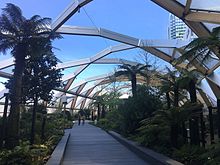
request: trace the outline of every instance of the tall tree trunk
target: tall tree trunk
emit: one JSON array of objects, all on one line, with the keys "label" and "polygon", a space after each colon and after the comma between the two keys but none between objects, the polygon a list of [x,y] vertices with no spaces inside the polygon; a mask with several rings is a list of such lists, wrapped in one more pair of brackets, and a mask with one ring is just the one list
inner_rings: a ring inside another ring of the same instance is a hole
[{"label": "tall tree trunk", "polygon": [[136,75],[134,74],[132,75],[131,76],[131,81],[132,89],[132,93],[133,97],[136,97],[137,94],[136,89],[137,88]]},{"label": "tall tree trunk", "polygon": [[214,132],[213,121],[212,108],[211,106],[208,107],[209,113],[209,122],[210,136],[211,144],[215,143],[214,142]]},{"label": "tall tree trunk", "polygon": [[201,138],[202,146],[205,147],[205,141],[206,143],[205,138],[205,124],[203,118],[203,112],[201,112],[200,115],[200,119],[201,133]]},{"label": "tall tree trunk", "polygon": [[91,120],[94,121],[94,111],[92,110],[91,116]]},{"label": "tall tree trunk", "polygon": [[187,131],[186,126],[184,120],[182,123],[182,134],[184,142],[185,143],[187,143]]},{"label": "tall tree trunk", "polygon": [[43,113],[45,114],[42,114],[42,120],[41,133],[41,141],[43,142],[45,138],[45,128],[46,122],[47,114]]},{"label": "tall tree trunk", "polygon": [[[178,139],[179,127],[178,123],[174,123],[176,124],[171,124],[171,142],[173,146],[173,147],[177,147],[178,145]],[[174,86],[174,107],[178,107],[179,95],[179,91],[177,90],[179,90],[178,86]]]},{"label": "tall tree trunk", "polygon": [[[191,144],[195,145],[199,145],[200,144],[199,131],[199,117],[197,115],[193,115],[193,116],[190,120],[190,126],[189,124],[190,128],[189,127],[190,131],[190,134]],[[195,103],[197,102],[196,89],[195,83],[192,79],[189,83],[189,91],[191,103]]]},{"label": "tall tree trunk", "polygon": [[33,109],[32,116],[32,124],[31,128],[30,143],[31,145],[34,144],[35,136],[35,132],[36,118],[36,111],[38,100],[37,96],[35,94],[34,101]]},{"label": "tall tree trunk", "polygon": [[198,118],[193,116],[190,120],[189,122],[190,134],[190,144],[194,145],[198,145],[200,140],[199,139],[199,134],[197,130],[199,129],[198,126]]},{"label": "tall tree trunk", "polygon": [[100,114],[101,108],[100,107],[100,103],[98,103],[98,111],[97,116],[97,120],[98,122],[100,118]]},{"label": "tall tree trunk", "polygon": [[178,125],[176,124],[171,124],[171,133],[170,131],[171,135],[170,136],[171,140],[170,138],[172,146],[176,148],[177,148],[178,144]]},{"label": "tall tree trunk", "polygon": [[166,92],[167,105],[167,109],[170,109],[171,108],[170,97],[169,92]]},{"label": "tall tree trunk", "polygon": [[218,138],[220,138],[220,100],[218,97],[217,100],[217,120],[218,134]]},{"label": "tall tree trunk", "polygon": [[174,107],[178,107],[179,106],[178,102],[179,104],[179,88],[176,84],[174,87]]},{"label": "tall tree trunk", "polygon": [[6,93],[4,94],[5,98],[5,101],[3,115],[2,126],[0,138],[0,148],[2,148],[3,147],[6,133],[6,126],[7,116],[8,102],[9,97],[8,93]]},{"label": "tall tree trunk", "polygon": [[105,112],[106,114],[105,109],[105,105],[103,103],[102,108],[101,118],[105,118]]},{"label": "tall tree trunk", "polygon": [[195,83],[192,79],[189,83],[189,91],[191,103],[196,103],[197,101],[196,88]]},{"label": "tall tree trunk", "polygon": [[15,62],[14,75],[12,79],[12,85],[10,91],[11,95],[10,96],[11,105],[10,112],[8,119],[8,130],[11,130],[7,132],[6,147],[7,148],[11,149],[18,145],[19,143],[19,129],[20,109],[21,98],[22,80],[22,76],[24,72],[25,66],[25,57],[24,53],[26,52],[26,48],[23,46],[19,45],[14,51]]}]

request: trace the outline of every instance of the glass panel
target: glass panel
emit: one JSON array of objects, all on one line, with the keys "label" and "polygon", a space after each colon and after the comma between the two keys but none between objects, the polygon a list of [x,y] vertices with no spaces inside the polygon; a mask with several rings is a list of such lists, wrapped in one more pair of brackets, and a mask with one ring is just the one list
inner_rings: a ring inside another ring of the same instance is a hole
[{"label": "glass panel", "polygon": [[177,0],[178,2],[185,6],[187,0]]},{"label": "glass panel", "polygon": [[211,57],[210,56],[210,60],[204,61],[204,65],[209,69],[213,68],[219,61],[220,60],[215,59]]},{"label": "glass panel", "polygon": [[190,8],[193,9],[209,10],[216,11],[220,11],[220,1],[218,0],[192,0],[192,3]]},{"label": "glass panel", "polygon": [[[220,11],[220,1],[218,0],[192,0],[192,2],[190,8],[193,9],[207,10],[216,11]],[[180,3],[185,6],[186,4],[186,0],[176,0]]]},{"label": "glass panel", "polygon": [[218,67],[214,72],[218,74],[220,74],[220,67]]},{"label": "glass panel", "polygon": [[213,28],[220,26],[219,24],[205,23],[203,23],[206,27],[207,28],[211,31],[213,30]]},{"label": "glass panel", "polygon": [[163,52],[169,55],[169,56],[173,56],[172,55],[174,49],[172,48],[156,48],[159,50],[162,52]]},{"label": "glass panel", "polygon": [[219,61],[215,54],[213,52],[210,56],[209,54],[208,57],[204,57],[207,56],[205,52],[204,55],[200,56],[197,57],[197,60],[201,62],[207,69],[210,69],[215,66],[218,62]]},{"label": "glass panel", "polygon": [[76,92],[79,88],[81,86],[77,86],[79,87],[76,87],[70,90],[73,92]]},{"label": "glass panel", "polygon": [[181,53],[177,50],[176,50],[174,55],[174,59],[176,59],[180,57],[181,55]]}]

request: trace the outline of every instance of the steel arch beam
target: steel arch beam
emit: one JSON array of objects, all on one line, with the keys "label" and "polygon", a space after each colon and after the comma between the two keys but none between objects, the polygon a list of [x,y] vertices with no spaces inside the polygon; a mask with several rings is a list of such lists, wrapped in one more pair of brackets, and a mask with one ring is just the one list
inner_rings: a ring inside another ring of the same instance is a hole
[{"label": "steel arch beam", "polygon": [[175,0],[162,0],[164,1],[158,0],[150,0],[153,2],[157,4],[166,10],[180,18],[193,30],[196,35],[201,37],[204,36],[208,36],[210,35],[210,31],[200,22],[198,22],[188,21],[184,19],[185,15],[184,16],[185,7],[177,1]]},{"label": "steel arch beam", "polygon": [[[156,49],[159,48],[180,48],[188,44],[189,42],[190,41],[172,40],[144,40],[124,35],[114,32],[105,29],[99,28],[100,29],[95,28],[68,26],[62,26],[56,31],[59,33],[63,34],[82,35],[93,36],[97,36],[110,39],[137,47],[149,52],[167,62],[172,64],[173,58],[173,56],[161,51],[162,50]],[[205,68],[197,62],[194,62],[194,64],[198,69],[201,73],[205,74],[207,73],[207,69]]]},{"label": "steel arch beam", "polygon": [[220,13],[208,12],[203,12],[205,11],[201,12],[197,11],[195,12],[191,12],[185,16],[185,18],[187,21],[200,22],[204,22],[216,24],[220,24]]},{"label": "steel arch beam", "polygon": [[51,27],[53,31],[55,31],[61,26],[73,15],[82,7],[92,1],[93,0],[75,0],[64,10],[52,24]]},{"label": "steel arch beam", "polygon": [[12,56],[11,58],[4,60],[0,62],[0,69],[4,69],[13,65],[14,65],[14,59]]},{"label": "steel arch beam", "polygon": [[95,55],[89,58],[86,58],[78,60],[71,61],[63,63],[59,63],[56,67],[58,69],[63,69],[71,67],[78,66],[82,65],[89,64],[96,62],[98,59],[100,63],[101,58],[102,58],[112,53],[119,52],[117,51],[122,51],[135,48],[134,46],[123,44],[119,44],[121,45],[111,46],[101,51]]},{"label": "steel arch beam", "polygon": [[148,47],[167,48],[172,48],[185,46],[190,41],[174,40],[145,40],[132,37],[118,33],[102,28],[85,27],[69,26],[65,26],[61,26],[57,31],[55,31],[61,34],[77,35],[96,36],[97,36],[113,40],[126,44],[131,45],[137,47]]}]

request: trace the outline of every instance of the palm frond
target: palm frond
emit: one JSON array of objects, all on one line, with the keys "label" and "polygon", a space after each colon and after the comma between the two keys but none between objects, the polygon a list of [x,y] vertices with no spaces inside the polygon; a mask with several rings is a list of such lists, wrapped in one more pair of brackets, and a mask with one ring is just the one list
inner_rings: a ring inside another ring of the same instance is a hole
[{"label": "palm frond", "polygon": [[124,75],[127,76],[129,75],[129,72],[126,70],[118,70],[120,71],[116,71],[115,74],[116,77]]},{"label": "palm frond", "polygon": [[211,33],[212,36],[218,36],[220,33],[220,27],[216,27],[215,29],[214,27]]},{"label": "palm frond", "polygon": [[13,4],[9,3],[7,3],[5,8],[2,9],[3,12],[1,13],[7,16],[9,19],[10,17],[10,22],[16,24],[18,27],[25,19],[26,21],[25,17],[23,17],[21,9],[17,6]]},{"label": "palm frond", "polygon": [[126,70],[132,73],[132,67],[131,66],[133,65],[126,64],[122,64],[124,65],[120,65],[119,68],[120,69]]},{"label": "palm frond", "polygon": [[18,29],[15,24],[10,21],[6,15],[2,14],[0,17],[0,33],[5,33],[5,34],[9,33],[17,35],[18,33]]}]

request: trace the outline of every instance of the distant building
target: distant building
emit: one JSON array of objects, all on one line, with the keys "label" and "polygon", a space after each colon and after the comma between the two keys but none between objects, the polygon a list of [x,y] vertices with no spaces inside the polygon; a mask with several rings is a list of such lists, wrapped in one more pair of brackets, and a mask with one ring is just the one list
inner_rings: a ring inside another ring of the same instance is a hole
[{"label": "distant building", "polygon": [[188,26],[180,19],[174,15],[172,14],[170,14],[169,17],[168,35],[168,38],[171,39],[179,39],[183,40],[196,38],[196,36]]}]

